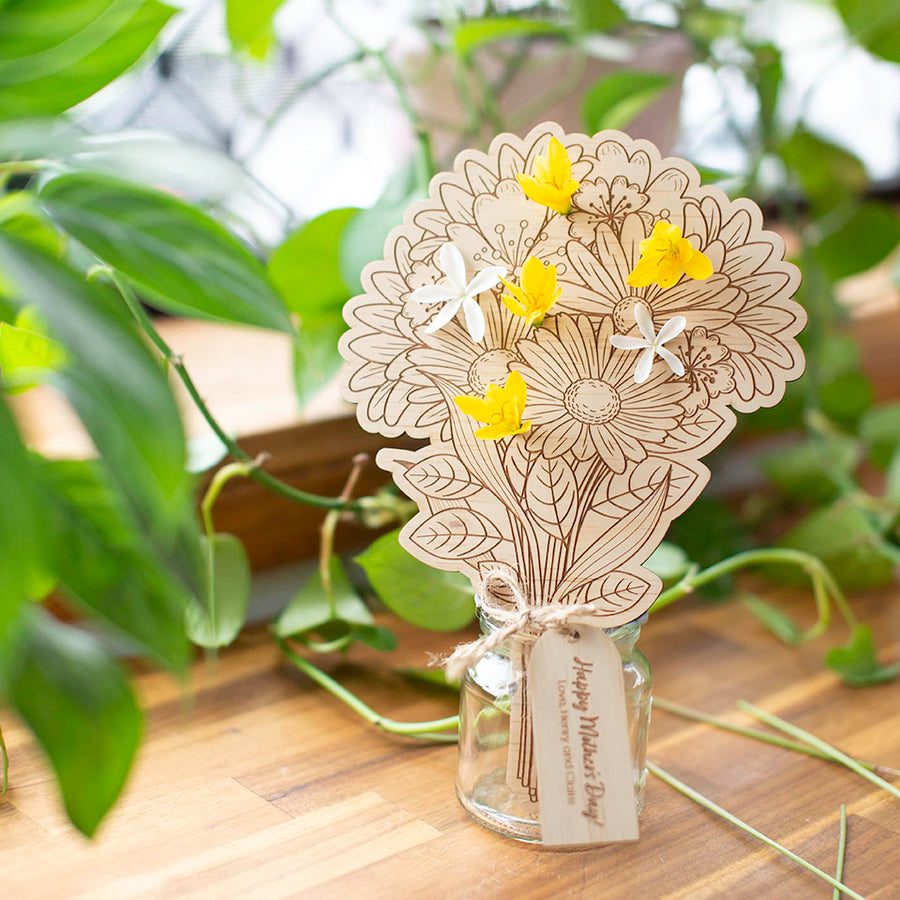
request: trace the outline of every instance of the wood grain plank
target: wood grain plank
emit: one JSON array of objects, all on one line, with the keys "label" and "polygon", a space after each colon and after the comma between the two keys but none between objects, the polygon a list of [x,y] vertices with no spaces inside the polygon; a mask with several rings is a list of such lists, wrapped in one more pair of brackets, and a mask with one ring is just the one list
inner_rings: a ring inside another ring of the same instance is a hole
[{"label": "wood grain plank", "polygon": [[[12,753],[12,791],[0,804],[0,849],[3,897],[26,898],[298,897],[385,900],[415,896],[441,898],[693,898],[827,897],[828,887],[658,781],[650,779],[638,843],[559,853],[502,839],[468,820],[454,797],[455,747],[416,744],[382,735],[282,662],[263,629],[255,629],[221,655],[214,670],[198,661],[190,705],[175,684],[154,672],[139,676],[139,689],[149,708],[147,741],[122,803],[93,844],[75,836],[62,820],[54,786],[41,755],[20,724],[0,714]],[[846,638],[837,624],[824,639],[800,648],[781,645],[741,606],[688,600],[651,618],[640,643],[652,663],[659,695],[749,724],[732,704],[741,697],[791,720],[849,751],[900,767],[900,689],[896,684],[861,690],[847,688],[821,666],[823,649]],[[654,712],[649,752],[656,762],[829,872],[834,867],[839,803],[849,804],[848,883],[871,900],[899,898],[900,803],[837,766]],[[424,665],[427,651],[446,651],[460,635],[425,634],[400,626],[400,647],[388,657],[359,647],[348,660],[324,656],[319,663],[385,715],[412,720],[447,715],[455,705],[446,692],[409,686],[390,667]],[[859,615],[874,626],[885,660],[900,652],[900,606],[893,591],[865,595],[854,601]],[[766,594],[799,619],[810,613],[811,601],[803,592]]]}]

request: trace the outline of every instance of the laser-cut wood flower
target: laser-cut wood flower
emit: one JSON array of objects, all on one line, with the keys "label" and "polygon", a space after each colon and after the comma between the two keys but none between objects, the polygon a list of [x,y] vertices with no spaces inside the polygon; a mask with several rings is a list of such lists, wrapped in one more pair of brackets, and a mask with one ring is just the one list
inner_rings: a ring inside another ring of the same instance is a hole
[{"label": "laser-cut wood flower", "polygon": [[684,273],[694,280],[705,280],[713,274],[713,268],[710,259],[702,252],[694,248],[688,240],[682,237],[682,231],[678,226],[664,220],[660,220],[655,223],[651,236],[640,242],[641,258],[627,278],[627,284],[634,287],[644,287],[656,282],[662,289],[674,286]]},{"label": "laser-cut wood flower", "polygon": [[609,339],[613,347],[624,351],[643,350],[635,368],[634,379],[636,384],[642,384],[650,375],[655,355],[659,355],[675,375],[683,376],[685,372],[684,365],[664,344],[680,335],[686,326],[685,316],[676,316],[666,322],[660,329],[659,333],[655,332],[651,315],[646,306],[639,302],[634,305],[634,318],[643,337],[639,338],[628,335],[611,335]]},{"label": "laser-cut wood flower", "polygon": [[556,266],[541,262],[537,257],[532,256],[527,259],[522,268],[519,285],[512,284],[504,278],[500,279],[511,294],[503,294],[501,298],[506,307],[515,315],[524,318],[528,324],[538,326],[542,324],[546,315],[560,297],[562,289],[557,286],[557,270]]},{"label": "laser-cut wood flower", "polygon": [[464,395],[455,397],[454,401],[462,412],[486,424],[474,432],[476,438],[491,440],[498,440],[502,438],[527,432],[531,426],[531,421],[521,421],[526,402],[527,389],[524,379],[516,369],[509,373],[504,386],[493,384],[487,385],[484,399]]},{"label": "laser-cut wood flower", "polygon": [[547,157],[539,156],[534,160],[533,175],[517,174],[517,178],[525,194],[530,199],[563,215],[567,215],[572,207],[572,195],[580,188],[580,183],[572,177],[572,165],[565,147],[557,138],[552,137],[549,142]]},{"label": "laser-cut wood flower", "polygon": [[[804,365],[795,337],[805,322],[804,310],[790,299],[799,281],[798,271],[784,260],[780,237],[765,230],[758,207],[702,185],[693,167],[617,132],[569,136],[551,123],[520,137],[499,135],[488,153],[465,151],[451,171],[434,177],[429,198],[414,205],[386,244],[385,259],[371,263],[361,276],[366,292],[344,308],[349,328],[340,345],[349,365],[344,396],[356,403],[362,427],[392,437],[405,433],[430,442],[417,450],[383,449],[377,459],[421,510],[401,531],[401,544],[415,556],[443,570],[464,572],[478,592],[487,573],[502,567],[515,575],[531,603],[592,603],[609,626],[629,621],[648,608],[661,589],[659,580],[641,565],[663,537],[669,523],[696,499],[709,476],[700,459],[724,439],[736,423],[731,406],[743,412],[774,404]],[[464,276],[503,267],[507,287],[475,294]],[[477,344],[467,326],[481,317],[486,325]],[[646,329],[634,322],[638,302],[647,310]],[[628,282],[649,268],[653,277],[642,287]],[[685,367],[678,378],[664,350]],[[432,308],[412,296],[444,306],[429,319]],[[635,352],[616,349],[617,333]]]},{"label": "laser-cut wood flower", "polygon": [[433,333],[444,326],[453,319],[462,307],[467,328],[473,341],[478,344],[483,340],[486,326],[484,315],[476,299],[479,294],[496,286],[507,270],[501,266],[488,266],[480,270],[470,281],[466,282],[466,268],[462,253],[451,242],[442,245],[438,253],[439,265],[445,276],[446,285],[429,285],[418,288],[412,292],[411,298],[414,302],[425,304],[443,303],[442,307],[428,326],[424,329],[425,333]]}]

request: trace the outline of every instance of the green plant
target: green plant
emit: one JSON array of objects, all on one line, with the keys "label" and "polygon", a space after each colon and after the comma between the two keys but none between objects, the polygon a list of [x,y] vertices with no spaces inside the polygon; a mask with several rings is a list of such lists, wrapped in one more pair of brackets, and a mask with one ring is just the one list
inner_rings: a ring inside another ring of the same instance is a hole
[{"label": "green plant", "polygon": [[[371,497],[353,498],[353,480],[339,497],[319,497],[278,480],[223,430],[198,393],[186,366],[162,338],[140,300],[176,314],[279,330],[292,340],[300,401],[337,371],[342,304],[356,292],[363,264],[381,255],[384,237],[446,159],[436,158],[433,111],[416,108],[409,81],[386,50],[363,44],[332,3],[327,10],[355,45],[343,66],[372,65],[396,94],[416,141],[416,150],[372,208],[329,210],[267,247],[224,211],[91,168],[85,137],[67,112],[141,60],[177,9],[155,0],[72,0],[64,17],[51,0],[0,0],[0,459],[0,697],[17,711],[47,752],[73,824],[92,835],[123,786],[140,737],[142,718],[125,669],[113,651],[124,639],[130,651],[184,678],[194,643],[212,649],[229,643],[242,625],[249,597],[249,566],[238,539],[214,530],[214,501],[228,478],[251,477],[284,498],[326,510],[319,570],[278,618],[275,634],[314,653],[347,649],[359,641],[389,651],[395,638],[376,625],[342,561],[333,554],[333,535],[343,515],[378,528],[396,526],[414,514],[408,502],[388,488]],[[900,555],[900,406],[873,407],[855,346],[838,332],[843,314],[834,297],[836,281],[879,263],[897,245],[900,227],[891,206],[865,198],[866,174],[852,155],[776,114],[783,73],[777,48],[748,40],[740,16],[693,0],[677,6],[678,28],[691,38],[696,55],[714,71],[737,69],[756,92],[760,111],[745,140],[751,162],[731,182],[777,204],[798,235],[811,325],[806,340],[811,370],[780,409],[747,422],[747,428],[781,429],[804,421],[804,440],[765,465],[778,501],[803,503],[805,516],[774,551],[723,545],[710,560],[675,533],[650,563],[667,583],[659,607],[746,565],[779,564],[779,571],[799,570],[812,580],[818,613],[815,626],[804,633],[773,607],[753,608],[778,635],[797,642],[824,631],[834,604],[851,630],[851,642],[829,654],[828,663],[851,683],[866,684],[897,676],[897,668],[879,665],[866,627],[858,623],[841,589],[890,581]],[[506,121],[496,101],[536,41],[550,42],[582,71],[592,34],[671,30],[629,19],[613,1],[571,2],[564,11],[543,2],[527,13],[466,18],[450,9],[442,21],[418,23],[434,57],[446,61],[467,116],[453,136],[463,146],[524,120]],[[419,627],[450,630],[467,624],[475,614],[468,582],[412,561],[391,533],[377,539],[357,560],[384,606]],[[64,395],[94,441],[97,459],[70,463],[45,459],[28,449],[8,401],[12,395],[46,382]],[[586,128],[622,127],[666,88],[668,76],[647,72],[609,75],[582,97]],[[178,377],[232,461],[214,476],[196,515],[196,477],[188,472],[184,433],[167,376]],[[227,0],[227,25],[235,53],[263,57],[274,45],[273,17],[282,3]],[[874,0],[838,4],[856,40],[887,59],[900,62],[895,19],[870,27],[882,10]],[[99,626],[89,631],[58,622],[40,604],[51,593],[65,599]],[[863,458],[888,471],[883,495],[864,492],[854,473]],[[371,714],[377,725],[428,738],[447,723],[394,723]],[[786,178],[770,198],[760,185],[762,170],[778,159]],[[573,87],[564,82],[535,101],[549,106]],[[711,515],[732,515],[705,504],[694,512],[707,531]],[[502,71],[488,79],[482,61],[496,52]],[[278,106],[267,125],[272,128],[300,91]],[[745,516],[739,540],[755,543]]]}]

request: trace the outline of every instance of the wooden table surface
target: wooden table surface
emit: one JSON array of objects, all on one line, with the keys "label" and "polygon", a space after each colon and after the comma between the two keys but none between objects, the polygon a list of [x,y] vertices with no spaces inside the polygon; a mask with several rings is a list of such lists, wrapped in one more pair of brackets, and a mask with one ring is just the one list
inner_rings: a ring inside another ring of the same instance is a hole
[{"label": "wooden table surface", "polygon": [[[246,634],[211,667],[197,664],[190,707],[174,682],[160,673],[143,674],[138,684],[149,711],[147,739],[124,798],[92,844],[76,835],[63,818],[49,771],[24,729],[0,710],[12,760],[10,792],[0,803],[0,896],[12,900],[46,898],[367,898],[572,897],[611,898],[831,898],[830,887],[650,776],[640,842],[576,852],[554,852],[500,838],[465,818],[454,796],[455,747],[412,743],[382,735],[280,660],[277,650],[259,629]],[[739,604],[712,605],[690,600],[653,616],[639,644],[651,660],[660,696],[742,721],[732,704],[741,697],[791,720],[856,755],[900,767],[900,688],[896,684],[858,690],[842,686],[819,662],[828,640],[797,650],[775,641]],[[848,805],[849,831],[845,881],[871,900],[900,899],[900,802],[838,766],[682,720],[656,710],[651,729],[651,759],[827,872],[835,867],[840,802]],[[400,629],[401,645],[390,657],[354,650],[350,662],[328,657],[321,663],[385,715],[412,720],[453,713],[455,701],[443,691],[412,688],[389,667],[425,664],[425,651],[449,648],[457,636],[420,634]],[[881,652],[890,660],[900,652],[900,604],[894,591],[858,601],[859,612],[874,625]],[[785,599],[785,607],[809,618],[812,601],[799,593]],[[828,638],[844,639],[836,626]]]}]

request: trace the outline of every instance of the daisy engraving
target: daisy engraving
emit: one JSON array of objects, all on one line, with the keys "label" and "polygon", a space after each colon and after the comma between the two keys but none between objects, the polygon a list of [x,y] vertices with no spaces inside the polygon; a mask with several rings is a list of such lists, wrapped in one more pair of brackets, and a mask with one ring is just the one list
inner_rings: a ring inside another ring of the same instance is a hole
[{"label": "daisy engraving", "polygon": [[604,317],[596,325],[587,317],[556,316],[556,334],[543,328],[530,340],[520,341],[518,350],[525,362],[519,369],[529,388],[528,415],[533,425],[526,442],[527,449],[552,459],[567,454],[582,462],[598,455],[613,472],[623,472],[628,461],[639,462],[647,456],[645,444],[663,442],[668,431],[675,429],[684,412],[678,402],[688,393],[687,386],[668,382],[668,370],[661,366],[646,382],[635,384],[631,360],[623,354],[611,351],[612,321]]}]

